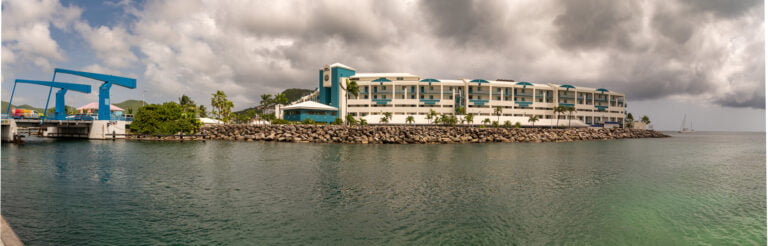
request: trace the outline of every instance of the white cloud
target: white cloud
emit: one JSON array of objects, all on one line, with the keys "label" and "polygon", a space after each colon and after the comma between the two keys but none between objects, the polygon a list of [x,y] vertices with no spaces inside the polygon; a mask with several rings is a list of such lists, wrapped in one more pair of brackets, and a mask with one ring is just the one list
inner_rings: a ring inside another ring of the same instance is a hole
[{"label": "white cloud", "polygon": [[106,65],[118,68],[124,68],[129,66],[138,60],[135,54],[130,50],[133,38],[122,26],[118,26],[111,28],[104,25],[94,29],[84,22],[78,22],[74,27],[88,43],[92,49],[96,52],[97,57],[103,61]]}]

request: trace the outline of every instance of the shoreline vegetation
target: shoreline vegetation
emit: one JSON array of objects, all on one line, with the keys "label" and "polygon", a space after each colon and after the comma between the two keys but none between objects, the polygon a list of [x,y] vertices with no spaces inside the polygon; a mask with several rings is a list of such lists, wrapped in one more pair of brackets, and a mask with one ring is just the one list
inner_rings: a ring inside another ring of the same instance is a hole
[{"label": "shoreline vegetation", "polygon": [[[664,138],[669,136],[653,130],[644,130],[620,128],[603,128],[599,129],[579,128],[562,129],[540,128],[489,128],[454,126],[384,126],[378,125],[352,126],[330,125],[258,125],[236,124],[207,125],[200,129],[204,137],[196,137],[192,139],[205,140],[243,141],[249,142],[260,141],[306,143],[374,144],[443,144],[466,143],[508,143],[513,142],[528,143],[551,142],[565,142],[638,138]],[[179,136],[151,137],[132,136],[127,139],[140,140],[179,140]]]}]

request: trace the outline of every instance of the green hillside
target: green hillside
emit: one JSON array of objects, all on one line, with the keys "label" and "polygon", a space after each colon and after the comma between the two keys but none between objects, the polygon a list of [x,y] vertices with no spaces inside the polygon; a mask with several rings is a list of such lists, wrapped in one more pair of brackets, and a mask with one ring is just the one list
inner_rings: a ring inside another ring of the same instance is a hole
[{"label": "green hillside", "polygon": [[[285,94],[288,99],[289,103],[297,100],[304,96],[311,94],[314,91],[309,89],[290,88],[292,89],[287,89],[282,92],[281,93]],[[243,114],[248,111],[251,110],[255,110],[259,112],[263,109],[258,105],[256,106],[251,107],[238,111],[232,113],[237,114]],[[274,94],[273,97],[274,99]]]},{"label": "green hillside", "polygon": [[115,103],[114,105],[121,108],[125,110],[126,113],[134,113],[138,112],[138,108],[142,107],[142,105],[150,104],[140,100],[127,100],[119,103]]},{"label": "green hillside", "polygon": [[[38,112],[42,112],[43,110],[43,108],[37,108],[33,106],[26,104],[22,105],[17,105],[19,106],[13,105],[13,107],[20,109],[26,109],[38,111]],[[0,107],[3,113],[7,112],[9,103],[6,101],[2,101],[2,105]]]}]

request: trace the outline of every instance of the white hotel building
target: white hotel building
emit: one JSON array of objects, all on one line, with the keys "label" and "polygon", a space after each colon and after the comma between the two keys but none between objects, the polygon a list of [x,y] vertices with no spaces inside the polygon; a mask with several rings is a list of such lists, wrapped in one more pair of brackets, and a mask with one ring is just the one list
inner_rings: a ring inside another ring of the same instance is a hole
[{"label": "white hotel building", "polygon": [[[513,124],[519,122],[525,126],[552,126],[556,124],[566,127],[569,123],[573,127],[598,126],[620,124],[624,121],[626,106],[626,98],[624,94],[601,88],[591,88],[562,84],[541,84],[502,79],[493,80],[475,79],[442,79],[426,78],[408,73],[358,73],[351,67],[337,63],[323,67],[319,72],[319,87],[313,100],[338,110],[332,114],[341,117],[347,114],[353,114],[356,118],[365,119],[370,124],[378,124],[386,111],[393,114],[389,124],[405,124],[407,116],[412,116],[417,124],[429,124],[426,116],[432,109],[439,114],[456,114],[458,108],[463,107],[467,114],[474,114],[473,124],[480,124],[486,117],[501,124],[508,120]],[[357,96],[347,95],[344,87],[347,79],[357,82],[360,90]],[[575,108],[573,112],[563,112],[556,117],[553,109],[560,105]],[[536,115],[541,119],[531,124],[528,120],[531,115]],[[501,115],[494,114],[496,107],[501,107]],[[301,108],[301,105],[291,105],[295,108]],[[458,114],[459,120],[464,116]]]}]

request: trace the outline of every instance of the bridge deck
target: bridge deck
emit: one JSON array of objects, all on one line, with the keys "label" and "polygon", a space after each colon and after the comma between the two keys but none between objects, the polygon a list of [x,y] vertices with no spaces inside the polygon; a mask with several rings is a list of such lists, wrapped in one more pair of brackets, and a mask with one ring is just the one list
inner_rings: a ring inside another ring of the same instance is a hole
[{"label": "bridge deck", "polygon": [[[92,121],[72,120],[51,120],[29,119],[13,119],[18,127],[46,127],[51,126],[68,127],[66,126],[75,127],[84,127],[92,125]],[[10,124],[10,119],[2,119],[2,125],[6,125]]]}]

